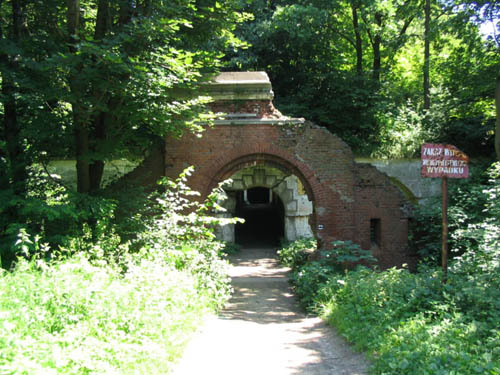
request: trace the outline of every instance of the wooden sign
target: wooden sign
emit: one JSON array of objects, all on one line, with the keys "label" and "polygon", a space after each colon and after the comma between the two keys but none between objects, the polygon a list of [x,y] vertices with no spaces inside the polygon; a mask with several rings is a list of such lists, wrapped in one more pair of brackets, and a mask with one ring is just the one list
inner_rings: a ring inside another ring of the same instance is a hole
[{"label": "wooden sign", "polygon": [[421,173],[422,177],[439,178],[439,177],[458,178],[468,178],[469,174],[469,159],[467,155],[459,150],[454,146],[450,145],[436,144],[423,144],[421,148]]},{"label": "wooden sign", "polygon": [[448,191],[447,178],[467,178],[469,175],[468,156],[459,150],[454,146],[450,145],[434,144],[423,144],[421,148],[421,171],[422,177],[442,178],[442,257],[443,283],[447,283],[448,257]]}]

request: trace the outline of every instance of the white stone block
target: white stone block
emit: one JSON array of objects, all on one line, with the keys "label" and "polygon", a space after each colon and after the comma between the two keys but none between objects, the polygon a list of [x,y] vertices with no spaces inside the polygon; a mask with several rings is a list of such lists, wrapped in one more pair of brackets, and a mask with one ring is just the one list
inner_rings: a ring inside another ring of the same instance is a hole
[{"label": "white stone block", "polygon": [[297,202],[296,200],[292,200],[286,204],[285,211],[286,209],[286,214],[289,215],[295,216],[297,211]]},{"label": "white stone block", "polygon": [[296,199],[297,205],[297,215],[300,216],[306,216],[312,214],[313,210],[313,206],[311,201],[309,201],[308,197],[303,195],[301,195]]},{"label": "white stone block", "polygon": [[308,221],[309,218],[306,216],[296,216],[294,219],[295,232],[297,237],[305,237],[309,238],[313,237],[313,233]]},{"label": "white stone block", "polygon": [[254,181],[255,185],[262,186],[266,185],[265,184],[266,171],[263,169],[255,169],[254,172]]},{"label": "white stone block", "polygon": [[288,241],[293,241],[297,239],[296,233],[295,230],[295,217],[285,217],[285,239]]},{"label": "white stone block", "polygon": [[268,176],[266,176],[266,180],[265,185],[266,186],[270,188],[271,187],[276,183],[277,179],[277,177],[272,175]]}]

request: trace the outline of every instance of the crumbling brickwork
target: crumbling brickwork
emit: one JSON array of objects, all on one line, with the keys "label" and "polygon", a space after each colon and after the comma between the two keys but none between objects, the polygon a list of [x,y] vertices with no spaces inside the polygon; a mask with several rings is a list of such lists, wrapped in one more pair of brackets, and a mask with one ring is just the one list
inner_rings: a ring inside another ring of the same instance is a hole
[{"label": "crumbling brickwork", "polygon": [[[206,129],[202,138],[187,134],[180,139],[168,139],[166,143],[166,175],[173,178],[190,165],[195,166],[195,172],[190,181],[190,186],[205,195],[220,182],[244,167],[261,164],[270,165],[292,173],[300,178],[314,207],[310,220],[311,227],[322,247],[327,248],[330,242],[336,239],[354,241],[366,249],[372,249],[382,268],[398,265],[408,262],[406,253],[408,220],[406,207],[408,203],[397,187],[393,186],[389,178],[372,167],[355,163],[350,148],[340,139],[323,128],[310,123],[296,124],[261,124],[253,123],[215,126]],[[378,223],[380,234],[377,244],[373,242],[372,223]]]},{"label": "crumbling brickwork", "polygon": [[265,72],[227,72],[218,76],[203,90],[215,99],[212,107],[213,113],[226,112],[212,127],[206,127],[202,138],[188,133],[179,139],[171,138],[166,139],[164,153],[153,154],[130,176],[137,176],[150,173],[149,180],[163,176],[175,178],[188,166],[195,166],[195,172],[189,182],[190,186],[205,196],[219,183],[245,168],[264,166],[278,169],[299,179],[313,207],[308,219],[310,227],[322,248],[328,249],[332,240],[351,240],[366,249],[371,249],[379,261],[379,267],[386,268],[412,262],[407,253],[408,227],[408,203],[405,197],[386,175],[367,165],[355,163],[351,149],[339,138],[321,127],[300,119],[291,119],[283,116],[274,107],[272,101],[273,95],[271,85]]}]

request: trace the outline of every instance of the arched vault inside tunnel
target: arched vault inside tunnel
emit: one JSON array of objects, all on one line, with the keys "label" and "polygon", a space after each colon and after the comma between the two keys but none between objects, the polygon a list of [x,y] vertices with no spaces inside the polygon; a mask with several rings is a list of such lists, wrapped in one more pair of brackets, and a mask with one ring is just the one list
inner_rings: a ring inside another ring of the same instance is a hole
[{"label": "arched vault inside tunnel", "polygon": [[232,175],[229,182],[224,187],[226,198],[221,204],[227,211],[218,215],[226,217],[239,217],[245,219],[245,223],[241,224],[221,226],[216,232],[219,239],[240,244],[263,243],[274,245],[281,239],[292,241],[300,237],[314,237],[308,220],[313,212],[313,204],[309,199],[299,178],[293,174],[265,164],[260,164],[241,169]]}]

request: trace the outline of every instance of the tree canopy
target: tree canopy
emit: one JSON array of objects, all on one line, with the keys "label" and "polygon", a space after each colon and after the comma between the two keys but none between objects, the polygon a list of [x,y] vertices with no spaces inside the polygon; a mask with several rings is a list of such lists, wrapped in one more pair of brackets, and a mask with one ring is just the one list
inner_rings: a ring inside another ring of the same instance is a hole
[{"label": "tree canopy", "polygon": [[[278,108],[290,114],[303,116],[325,126],[342,137],[360,154],[388,157],[410,157],[415,155],[423,141],[450,142],[474,156],[491,156],[493,148],[495,81],[500,72],[499,3],[495,1],[488,2],[424,0],[420,1],[393,0],[347,1],[282,1],[254,1],[247,4],[245,10],[256,15],[254,19],[237,27],[236,34],[252,45],[244,51],[233,54],[226,60],[228,69],[261,69],[269,72],[276,93]],[[487,36],[481,32],[487,24],[493,25],[494,32]]]},{"label": "tree canopy", "polygon": [[[326,127],[349,143],[357,154],[389,158],[415,156],[422,142],[444,142],[453,144],[472,156],[493,157],[496,129],[498,145],[499,121],[495,126],[495,87],[500,74],[500,5],[498,1],[444,0],[335,0],[228,0],[65,0],[0,0],[0,231],[10,244],[20,228],[31,227],[36,233],[64,222],[64,228],[85,223],[96,226],[95,212],[103,208],[92,201],[101,195],[104,163],[117,158],[141,159],[167,135],[178,136],[187,131],[202,131],[200,123],[210,121],[205,106],[207,99],[197,95],[196,85],[207,74],[222,70],[266,70],[270,76],[276,95],[275,103],[284,114],[304,117]],[[62,188],[45,173],[39,173],[36,168],[56,156],[76,160],[78,193]],[[485,24],[493,26],[488,36],[483,33]]]},{"label": "tree canopy", "polygon": [[[70,222],[86,210],[54,212],[54,204],[47,206],[46,190],[38,177],[33,177],[33,166],[45,163],[56,156],[76,160],[78,193],[97,195],[101,189],[104,163],[117,158],[139,159],[166,135],[178,136],[186,131],[201,131],[200,122],[208,119],[204,104],[208,101],[196,93],[196,84],[205,74],[217,71],[223,50],[237,47],[240,43],[232,31],[244,16],[238,11],[238,1],[194,0],[165,1],[161,0],[68,0],[64,2],[52,0],[1,0],[0,5],[0,80],[1,87],[0,126],[0,232],[2,236],[15,234],[18,228],[30,221],[39,230],[44,217],[51,216]],[[44,199],[27,202],[39,193]],[[88,212],[84,216],[89,218],[94,215]]]}]

